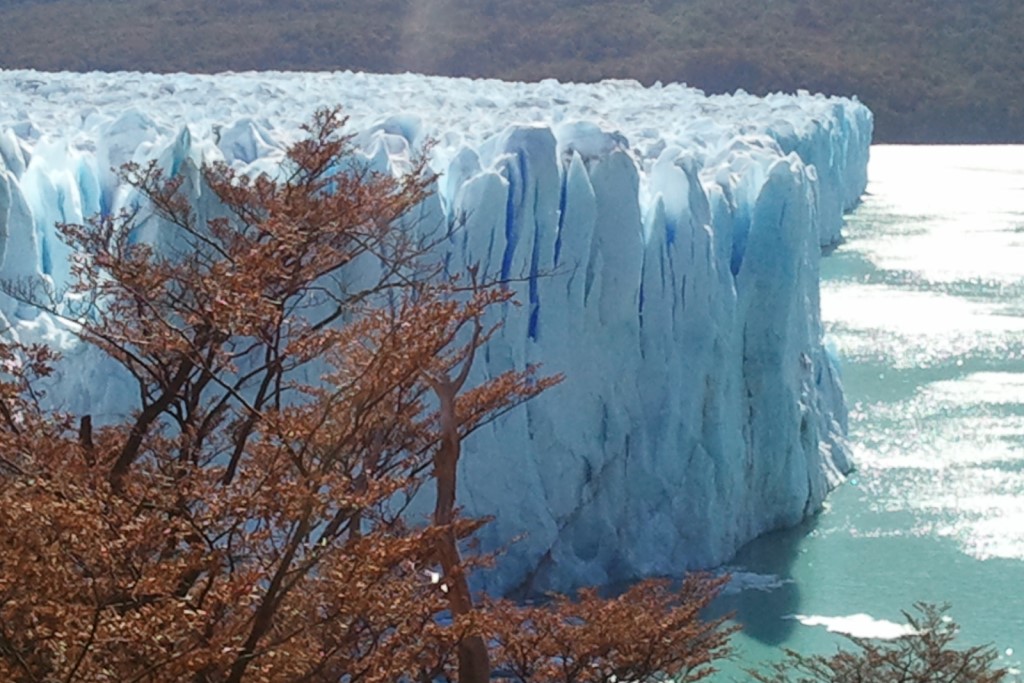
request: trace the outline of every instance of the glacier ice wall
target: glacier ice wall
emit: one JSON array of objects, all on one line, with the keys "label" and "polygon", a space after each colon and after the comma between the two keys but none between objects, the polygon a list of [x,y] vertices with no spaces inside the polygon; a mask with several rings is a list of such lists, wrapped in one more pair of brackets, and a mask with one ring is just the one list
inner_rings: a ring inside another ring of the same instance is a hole
[{"label": "glacier ice wall", "polygon": [[[435,140],[430,163],[440,175],[435,196],[421,210],[419,225],[459,225],[447,255],[452,271],[472,263],[515,279],[521,306],[498,311],[505,323],[474,368],[479,378],[532,362],[566,375],[566,382],[472,436],[463,458],[459,497],[469,512],[496,516],[481,534],[486,549],[514,542],[482,584],[496,591],[562,589],[710,566],[727,560],[739,546],[763,532],[798,522],[814,511],[847,469],[845,409],[836,369],[821,343],[818,271],[821,249],[839,240],[843,213],[854,206],[865,187],[872,114],[856,101],[807,95],[711,96],[677,85],[646,87],[623,80],[592,85],[530,84],[365,74],[83,75],[0,70],[0,278],[38,281],[59,291],[68,279],[68,252],[53,227],[134,201],[109,169],[126,161],[158,158],[169,171],[189,173],[204,160],[222,159],[249,173],[275,172],[301,121],[322,103],[344,105],[364,161],[379,170],[401,173],[426,140]],[[2,297],[0,308],[12,335],[57,343],[68,357],[51,392],[59,406],[111,419],[131,408],[130,386],[95,351],[78,346],[56,320]]]}]

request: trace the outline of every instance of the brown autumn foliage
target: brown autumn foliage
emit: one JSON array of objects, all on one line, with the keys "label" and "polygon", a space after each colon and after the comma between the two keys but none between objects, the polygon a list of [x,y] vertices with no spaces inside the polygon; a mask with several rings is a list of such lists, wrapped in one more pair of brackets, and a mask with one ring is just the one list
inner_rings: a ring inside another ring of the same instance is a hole
[{"label": "brown autumn foliage", "polygon": [[582,589],[574,599],[555,595],[549,603],[525,607],[506,600],[487,601],[481,617],[492,639],[495,667],[512,679],[525,682],[606,683],[661,680],[687,683],[706,679],[714,673],[713,660],[723,655],[727,640],[733,629],[724,628],[723,620],[702,622],[700,615],[729,578],[691,575],[676,590],[666,581],[651,580],[637,584],[612,599],[601,598],[595,589]]},{"label": "brown autumn foliage", "polygon": [[832,655],[806,656],[787,650],[787,659],[766,671],[749,671],[752,679],[761,683],[831,683],[835,681],[853,681],[869,683],[998,683],[1008,680],[1009,672],[995,664],[999,656],[991,646],[956,647],[955,640],[960,627],[945,614],[949,607],[920,603],[915,606],[917,614],[903,613],[909,627],[909,633],[893,640],[876,640],[848,637],[853,649],[840,650]]},{"label": "brown autumn foliage", "polygon": [[[289,149],[290,175],[282,181],[238,175],[225,166],[189,167],[166,179],[156,166],[125,168],[123,178],[147,198],[157,219],[157,238],[147,245],[135,239],[141,216],[125,214],[62,228],[78,256],[73,266],[81,339],[103,350],[135,378],[139,407],[124,421],[94,428],[91,419],[43,410],[36,387],[54,359],[48,349],[0,345],[0,678],[12,682],[202,683],[435,680],[484,681],[515,652],[534,649],[537,667],[570,660],[647,678],[693,671],[726,652],[728,633],[718,621],[704,622],[698,614],[720,587],[720,581],[693,578],[678,594],[647,583],[615,601],[588,593],[541,608],[494,601],[475,605],[465,575],[478,559],[463,560],[460,543],[483,522],[460,518],[454,497],[461,442],[474,428],[559,381],[528,368],[467,386],[474,353],[493,333],[480,322],[488,308],[509,302],[510,290],[470,269],[461,279],[440,281],[428,255],[440,237],[407,222],[433,180],[422,163],[401,179],[362,172],[347,165],[349,142],[336,109],[316,113],[306,139]],[[401,512],[423,485],[434,486],[437,502],[432,519],[408,525]],[[217,197],[217,208],[203,215],[192,204],[196,192]],[[562,645],[535,640],[539,624]],[[607,680],[578,672],[561,680]]]}]

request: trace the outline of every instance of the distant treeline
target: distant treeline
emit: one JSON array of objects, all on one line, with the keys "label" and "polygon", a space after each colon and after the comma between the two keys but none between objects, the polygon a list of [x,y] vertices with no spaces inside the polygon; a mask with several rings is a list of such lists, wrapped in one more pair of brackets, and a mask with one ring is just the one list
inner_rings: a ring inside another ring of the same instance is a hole
[{"label": "distant treeline", "polygon": [[217,0],[8,0],[0,4],[0,67],[54,70],[130,70],[213,72],[227,70],[320,70],[345,69],[530,80],[548,78],[588,81],[611,77],[636,79],[645,83],[683,81],[711,92],[730,92],[740,87],[754,93],[800,89],[858,96],[876,112],[876,140],[890,142],[1024,142],[1024,54],[1019,41],[1024,28],[1024,2],[1017,0],[517,0]]}]

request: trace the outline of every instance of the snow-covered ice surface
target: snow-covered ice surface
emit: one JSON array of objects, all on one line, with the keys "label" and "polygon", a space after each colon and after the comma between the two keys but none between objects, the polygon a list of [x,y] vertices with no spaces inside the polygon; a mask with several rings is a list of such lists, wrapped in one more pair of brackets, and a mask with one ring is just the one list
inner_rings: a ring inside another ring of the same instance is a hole
[{"label": "snow-covered ice surface", "polygon": [[[853,208],[865,187],[872,114],[856,101],[807,95],[713,96],[678,85],[644,88],[633,82],[521,84],[401,75],[261,73],[206,76],[0,71],[0,278],[47,278],[59,289],[68,277],[68,254],[52,226],[123,206],[131,198],[109,169],[126,161],[156,158],[171,172],[205,160],[224,159],[247,172],[276,171],[286,145],[300,136],[298,127],[320,105],[343,104],[366,161],[375,169],[400,173],[425,141],[434,139],[430,165],[442,175],[419,225],[464,222],[451,245],[450,268],[469,264],[517,278],[522,307],[506,309],[506,323],[474,370],[492,375],[533,361],[568,377],[563,384],[474,435],[463,458],[459,497],[469,512],[497,516],[482,533],[485,548],[501,547],[522,534],[483,582],[490,590],[543,590],[612,582],[722,563],[743,543],[768,530],[796,523],[815,510],[848,466],[845,444],[846,414],[836,368],[821,343],[818,272],[821,247],[838,241],[843,211]],[[66,408],[110,417],[130,410],[132,394],[103,359],[76,346],[50,318],[5,299],[0,308],[15,335],[61,344],[68,358],[52,397]]]}]

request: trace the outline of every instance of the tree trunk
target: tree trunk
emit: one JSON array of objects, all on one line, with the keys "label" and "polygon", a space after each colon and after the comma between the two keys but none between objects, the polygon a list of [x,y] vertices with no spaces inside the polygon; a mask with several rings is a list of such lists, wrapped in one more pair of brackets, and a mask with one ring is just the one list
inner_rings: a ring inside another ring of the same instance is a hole
[{"label": "tree trunk", "polygon": [[[438,397],[440,406],[441,443],[434,457],[434,474],[437,491],[433,522],[439,526],[449,526],[454,520],[457,480],[457,465],[461,449],[461,438],[455,413],[455,396],[460,384],[449,381],[430,381]],[[473,609],[472,597],[466,576],[461,564],[456,533],[449,528],[444,534],[438,548],[438,559],[442,569],[442,580],[446,586],[450,609],[454,617],[470,614]],[[491,674],[489,655],[485,641],[480,635],[470,634],[460,642],[457,649],[459,683],[488,683]]]}]

